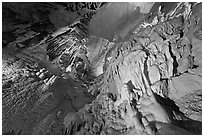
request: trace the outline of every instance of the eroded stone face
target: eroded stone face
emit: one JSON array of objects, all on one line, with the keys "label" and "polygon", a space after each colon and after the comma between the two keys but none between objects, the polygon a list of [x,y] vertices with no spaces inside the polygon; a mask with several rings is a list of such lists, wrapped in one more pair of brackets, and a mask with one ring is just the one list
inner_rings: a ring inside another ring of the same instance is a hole
[{"label": "eroded stone face", "polygon": [[[3,134],[87,134],[109,134],[113,135],[124,134],[201,134],[202,111],[201,107],[202,101],[202,58],[202,26],[201,11],[196,8],[202,8],[202,5],[197,3],[108,3],[98,11],[91,21],[92,12],[89,17],[83,17],[70,25],[63,27],[48,35],[48,28],[44,29],[32,30],[33,25],[28,24],[30,29],[17,29],[16,33],[18,38],[12,42],[6,41],[10,44],[3,48],[2,103],[2,128]],[[51,15],[57,15],[50,20],[56,24],[60,25],[66,22],[57,20],[58,16],[70,16],[75,19],[75,15],[67,14],[62,8],[58,8],[57,12],[53,11]],[[154,123],[156,127],[149,126]],[[19,33],[26,32],[26,35]],[[34,45],[32,41],[36,42]]]}]

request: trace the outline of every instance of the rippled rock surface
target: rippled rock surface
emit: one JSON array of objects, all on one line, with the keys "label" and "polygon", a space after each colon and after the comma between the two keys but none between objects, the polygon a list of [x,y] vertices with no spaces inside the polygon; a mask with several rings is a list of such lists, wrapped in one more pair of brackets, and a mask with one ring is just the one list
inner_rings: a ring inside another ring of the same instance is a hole
[{"label": "rippled rock surface", "polygon": [[3,3],[3,27],[2,70],[2,134],[26,134],[77,135],[106,135],[167,134],[202,134],[202,9],[202,3],[160,3],[145,3],[22,3]]}]

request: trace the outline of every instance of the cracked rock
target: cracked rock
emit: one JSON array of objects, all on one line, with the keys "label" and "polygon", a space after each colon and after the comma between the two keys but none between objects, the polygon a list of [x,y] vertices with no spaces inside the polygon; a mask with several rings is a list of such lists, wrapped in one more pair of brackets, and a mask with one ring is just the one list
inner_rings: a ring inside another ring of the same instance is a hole
[{"label": "cracked rock", "polygon": [[41,135],[161,135],[202,135],[202,11],[202,3],[192,2],[126,2],[122,3],[102,2],[62,2],[58,3],[48,2],[31,3],[3,2],[2,7],[2,96],[2,134]]}]

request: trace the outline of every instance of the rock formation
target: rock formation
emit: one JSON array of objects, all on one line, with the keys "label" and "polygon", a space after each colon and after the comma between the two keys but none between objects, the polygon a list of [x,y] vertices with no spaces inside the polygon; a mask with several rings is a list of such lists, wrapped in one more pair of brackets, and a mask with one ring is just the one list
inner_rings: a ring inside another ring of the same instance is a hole
[{"label": "rock formation", "polygon": [[28,135],[33,134],[70,135],[127,135],[150,134],[183,134],[202,134],[202,9],[202,3],[185,2],[177,3],[168,2],[164,3],[159,2],[143,3],[95,3],[82,2],[78,3],[3,3],[2,72],[2,134],[19,134]]}]

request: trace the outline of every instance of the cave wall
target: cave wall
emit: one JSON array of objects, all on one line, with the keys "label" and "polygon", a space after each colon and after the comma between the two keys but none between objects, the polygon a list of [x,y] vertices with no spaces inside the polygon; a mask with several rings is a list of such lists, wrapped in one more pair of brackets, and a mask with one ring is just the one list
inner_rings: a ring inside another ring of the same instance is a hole
[{"label": "cave wall", "polygon": [[[2,94],[2,128],[3,134],[64,134],[68,135],[73,134],[83,134],[87,135],[94,134],[100,135],[107,134],[117,135],[120,134],[143,134],[144,130],[141,126],[141,116],[139,110],[136,108],[139,96],[143,93],[149,92],[146,90],[150,88],[157,99],[172,121],[177,121],[176,125],[195,134],[201,134],[202,116],[202,10],[202,3],[109,3],[104,5],[97,11],[92,11],[93,8],[101,7],[94,4],[84,3],[80,4],[72,3],[3,3],[3,13],[5,13],[3,20],[3,42],[6,46],[1,49],[3,49]],[[157,107],[151,108],[151,112],[157,111]],[[159,111],[155,117],[159,117],[161,113]],[[67,19],[71,17],[74,22]],[[79,16],[80,20],[74,20]]]}]

